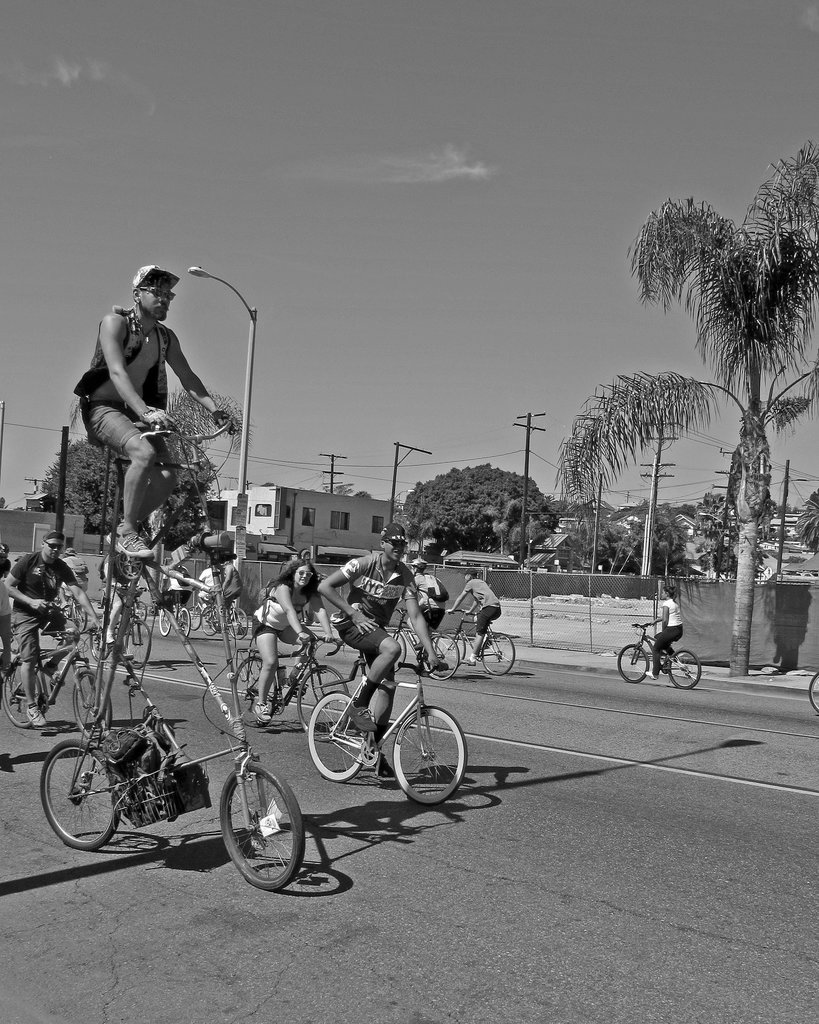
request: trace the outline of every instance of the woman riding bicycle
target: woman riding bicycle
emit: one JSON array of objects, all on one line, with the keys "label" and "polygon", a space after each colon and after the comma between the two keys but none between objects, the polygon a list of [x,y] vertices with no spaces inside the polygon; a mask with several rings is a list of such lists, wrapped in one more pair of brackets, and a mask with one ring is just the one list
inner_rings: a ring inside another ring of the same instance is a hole
[{"label": "woman riding bicycle", "polygon": [[659,675],[662,653],[683,636],[683,630],[680,606],[676,599],[676,587],[672,584],[666,584],[662,589],[662,598],[660,606],[662,610],[661,617],[655,620],[652,624],[661,623],[661,630],[654,636],[653,649],[652,668],[646,677],[654,680],[658,679]]},{"label": "woman riding bicycle", "polygon": [[319,576],[313,564],[301,558],[288,563],[277,579],[268,586],[264,602],[255,613],[254,638],[263,662],[258,681],[258,698],[252,710],[260,724],[268,724],[274,715],[269,695],[273,679],[280,673],[278,645],[280,640],[290,645],[304,645],[314,635],[303,626],[303,616],[310,614],[315,615],[324,632],[324,640],[332,640],[332,632],[329,617],[318,591]]}]

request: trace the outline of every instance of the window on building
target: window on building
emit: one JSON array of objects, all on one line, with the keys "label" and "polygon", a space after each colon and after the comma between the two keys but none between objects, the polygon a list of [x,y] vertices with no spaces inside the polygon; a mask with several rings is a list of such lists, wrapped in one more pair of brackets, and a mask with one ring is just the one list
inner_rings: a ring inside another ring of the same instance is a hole
[{"label": "window on building", "polygon": [[270,518],[272,515],[272,504],[260,503],[255,505],[254,510],[254,515],[257,517],[261,517]]},{"label": "window on building", "polygon": [[303,507],[302,512],[302,517],[301,522],[303,526],[315,526],[315,508],[307,507]]},{"label": "window on building", "polygon": [[384,528],[384,516],[372,516],[372,533],[376,534],[380,534]]},{"label": "window on building", "polygon": [[347,512],[331,511],[330,522],[330,528],[334,530],[349,530],[350,526],[350,514]]}]

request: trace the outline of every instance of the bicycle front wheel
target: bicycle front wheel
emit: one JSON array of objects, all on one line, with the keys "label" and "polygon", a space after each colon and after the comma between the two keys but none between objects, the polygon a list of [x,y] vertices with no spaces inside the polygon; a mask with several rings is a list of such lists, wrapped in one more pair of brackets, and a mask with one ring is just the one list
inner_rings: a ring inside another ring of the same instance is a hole
[{"label": "bicycle front wheel", "polygon": [[514,644],[511,638],[506,634],[493,632],[487,635],[481,651],[481,660],[484,667],[490,674],[498,676],[507,674],[513,668],[516,658],[516,654]]},{"label": "bicycle front wheel", "polygon": [[648,672],[648,656],[644,648],[638,644],[632,644],[624,647],[618,654],[617,667],[622,678],[629,683],[639,683],[645,678]]},{"label": "bicycle front wheel", "polygon": [[239,665],[237,671],[237,686],[240,696],[244,698],[246,705],[243,716],[247,724],[256,724],[256,719],[252,712],[252,705],[258,698],[258,681],[262,666],[261,656],[254,651],[246,657]]},{"label": "bicycle front wheel", "polygon": [[[95,689],[96,685],[95,676],[88,668],[80,668],[74,672],[74,682],[72,696],[72,701],[75,720],[80,730],[84,735],[88,735],[97,718],[98,706],[95,697]],[[110,729],[112,718],[112,707],[111,700],[109,695],[99,722],[106,732]]]},{"label": "bicycle front wheel", "polygon": [[678,688],[691,689],[695,687],[701,678],[701,665],[698,658],[693,652],[684,649],[677,650],[670,660],[669,669],[669,674],[673,685]]},{"label": "bicycle front wheel", "polygon": [[18,663],[13,665],[3,678],[2,691],[2,705],[6,715],[14,726],[21,729],[28,729],[31,725],[27,713],[28,702],[22,682],[21,665]]},{"label": "bicycle front wheel", "polygon": [[817,673],[811,678],[808,689],[808,695],[811,705],[816,713],[819,714],[819,673]]},{"label": "bicycle front wheel", "polygon": [[101,752],[76,739],[65,739],[54,746],[46,756],[40,776],[40,794],[44,812],[51,827],[64,844],[75,849],[90,851],[99,849],[111,839],[118,825],[118,816],[114,808],[112,788]]},{"label": "bicycle front wheel", "polygon": [[430,635],[437,656],[447,664],[447,669],[431,671],[430,675],[436,680],[445,680],[451,678],[455,673],[460,664],[461,658],[458,642],[451,635],[434,633]]},{"label": "bicycle front wheel", "polygon": [[467,765],[467,749],[465,736],[457,720],[441,708],[427,705],[411,714],[397,732],[394,748],[394,761],[396,776],[400,786],[409,798],[418,803],[430,805],[440,803],[454,793],[461,784]]},{"label": "bicycle front wheel", "polygon": [[166,610],[163,608],[159,611],[158,622],[160,634],[164,637],[168,636],[171,630],[171,625],[169,617]]},{"label": "bicycle front wheel", "polygon": [[252,764],[245,778],[240,778],[234,769],[223,785],[220,804],[220,821],[223,838],[229,856],[245,880],[255,887],[268,891],[279,891],[289,883],[302,864],[305,845],[304,828],[299,804],[289,785],[258,764]]},{"label": "bicycle front wheel", "polygon": [[216,635],[220,630],[218,611],[216,608],[208,608],[201,613],[201,626],[206,635],[211,637]]},{"label": "bicycle front wheel", "polygon": [[297,710],[300,723],[306,733],[313,710],[318,702],[323,696],[336,692],[347,695],[347,687],[345,677],[333,667],[325,665],[315,665],[301,681],[297,701]]},{"label": "bicycle front wheel", "polygon": [[329,694],[321,699],[314,708],[308,726],[308,744],[311,757],[317,769],[324,778],[336,782],[349,781],[361,771],[362,763],[359,758],[363,740],[361,735],[349,720],[346,712],[350,699],[344,695]]},{"label": "bicycle front wheel", "polygon": [[86,629],[88,621],[88,615],[84,608],[75,600],[71,604],[71,610],[70,617],[77,629],[82,632]]}]

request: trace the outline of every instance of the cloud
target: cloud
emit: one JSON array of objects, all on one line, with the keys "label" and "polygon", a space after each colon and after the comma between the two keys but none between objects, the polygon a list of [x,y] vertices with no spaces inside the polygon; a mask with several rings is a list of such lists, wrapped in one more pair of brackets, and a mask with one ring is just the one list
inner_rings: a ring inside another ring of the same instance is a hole
[{"label": "cloud", "polygon": [[106,62],[94,59],[89,59],[82,62],[70,62],[58,56],[53,58],[49,68],[42,70],[31,70],[18,61],[0,65],[0,75],[20,86],[34,86],[45,88],[55,85],[69,88],[82,81],[108,84],[120,89],[144,102],[149,116],[155,112],[156,102],[149,89],[122,72],[115,69]]},{"label": "cloud", "polygon": [[811,32],[819,32],[819,7],[816,5],[811,5],[804,10],[802,17],[802,22]]},{"label": "cloud", "polygon": [[317,177],[325,180],[372,184],[420,184],[439,183],[457,180],[486,181],[496,173],[496,169],[480,162],[468,162],[466,152],[449,143],[440,150],[418,155],[364,157],[340,163],[303,166],[298,169],[299,176]]}]

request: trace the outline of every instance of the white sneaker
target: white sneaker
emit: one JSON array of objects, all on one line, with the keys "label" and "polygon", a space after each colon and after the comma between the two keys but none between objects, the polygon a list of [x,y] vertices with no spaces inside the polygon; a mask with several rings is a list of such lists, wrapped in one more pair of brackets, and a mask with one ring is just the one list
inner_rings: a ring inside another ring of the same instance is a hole
[{"label": "white sneaker", "polygon": [[261,724],[269,724],[273,717],[271,704],[268,702],[256,701],[253,705],[252,710],[257,720]]},{"label": "white sneaker", "polygon": [[656,681],[659,677],[657,675],[653,675],[653,674],[649,672],[647,673],[646,674],[646,678]]},{"label": "white sneaker", "polygon": [[468,657],[466,660],[466,664],[473,667],[477,666],[477,662],[476,658],[472,657]]},{"label": "white sneaker", "polygon": [[27,715],[30,725],[34,728],[44,728],[47,724],[46,719],[38,707],[29,705],[27,708]]}]

